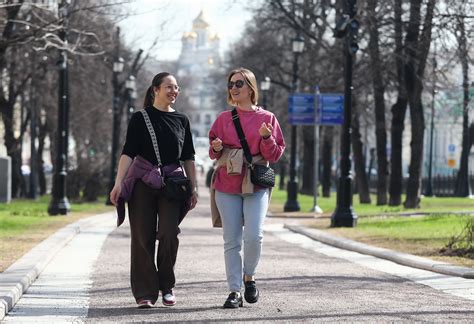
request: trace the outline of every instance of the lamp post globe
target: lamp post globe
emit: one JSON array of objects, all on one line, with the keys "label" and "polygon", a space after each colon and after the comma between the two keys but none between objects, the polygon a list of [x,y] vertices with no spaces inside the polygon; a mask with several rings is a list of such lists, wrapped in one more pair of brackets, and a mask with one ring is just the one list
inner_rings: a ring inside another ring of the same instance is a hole
[{"label": "lamp post globe", "polygon": [[132,91],[136,89],[136,81],[134,76],[130,74],[125,83],[125,88],[126,86],[127,91]]},{"label": "lamp post globe", "polygon": [[[291,125],[291,140],[290,163],[290,178],[287,185],[287,200],[284,206],[284,211],[299,211],[300,207],[298,202],[297,197],[298,184],[296,180],[296,156],[297,136],[297,132],[296,125]],[[297,92],[298,88],[298,61],[299,55],[303,52],[305,43],[304,42],[304,38],[298,34],[292,41],[292,50],[294,59],[293,64],[293,72],[292,91],[293,93]]]},{"label": "lamp post globe", "polygon": [[114,60],[113,67],[113,72],[117,74],[122,72],[124,67],[124,59],[121,57],[119,57]]},{"label": "lamp post globe", "polygon": [[129,122],[134,111],[134,104],[136,97],[137,99],[136,84],[136,80],[135,76],[131,75],[130,74],[125,83],[125,88],[126,86],[128,100],[127,115],[127,121]]},{"label": "lamp post globe", "polygon": [[260,87],[263,94],[263,100],[262,98],[264,110],[265,109],[267,109],[267,93],[271,86],[271,81],[269,77],[265,77],[264,80],[261,81]]},{"label": "lamp post globe", "polygon": [[295,54],[300,54],[303,52],[305,44],[304,42],[304,38],[299,35],[297,35],[292,41],[292,52]]},{"label": "lamp post globe", "polygon": [[264,91],[268,91],[270,89],[271,85],[271,79],[269,77],[265,77],[264,80],[261,81],[261,90]]}]

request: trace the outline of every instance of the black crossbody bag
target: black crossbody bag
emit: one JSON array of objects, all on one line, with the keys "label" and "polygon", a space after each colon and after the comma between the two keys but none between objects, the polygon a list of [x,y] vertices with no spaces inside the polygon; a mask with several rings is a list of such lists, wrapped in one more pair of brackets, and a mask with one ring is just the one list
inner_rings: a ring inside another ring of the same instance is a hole
[{"label": "black crossbody bag", "polygon": [[267,166],[259,164],[252,164],[252,156],[247,142],[241,126],[239,116],[235,107],[232,111],[232,119],[238,135],[244,154],[246,160],[250,169],[251,178],[251,182],[256,185],[266,188],[270,188],[274,187],[275,183],[275,174],[273,169]]},{"label": "black crossbody bag", "polygon": [[[166,197],[170,200],[184,201],[191,197],[193,190],[191,181],[185,176],[166,176],[162,171],[161,173],[164,178],[164,193]],[[141,112],[143,116],[150,135],[155,153],[157,159],[158,167],[162,168],[162,165],[155,132],[153,128],[147,112],[143,109]]]}]

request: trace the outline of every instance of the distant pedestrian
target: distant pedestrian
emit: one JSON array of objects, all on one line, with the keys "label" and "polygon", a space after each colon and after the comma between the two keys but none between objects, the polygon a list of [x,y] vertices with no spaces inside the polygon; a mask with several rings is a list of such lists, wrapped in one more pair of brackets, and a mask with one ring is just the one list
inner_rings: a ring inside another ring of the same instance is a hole
[{"label": "distant pedestrian", "polygon": [[215,162],[214,162],[207,172],[206,177],[206,187],[210,188],[211,186],[212,175],[213,175],[215,168]]},{"label": "distant pedestrian", "polygon": [[[139,308],[150,308],[157,300],[161,289],[163,305],[174,306],[176,301],[173,291],[175,280],[174,268],[179,244],[178,235],[180,231],[178,226],[188,210],[194,208],[197,202],[196,185],[196,173],[194,159],[195,152],[188,117],[172,108],[180,89],[174,76],[165,71],[156,75],[146,93],[143,110],[134,113],[129,123],[125,142],[119,162],[115,185],[110,194],[110,200],[116,205],[119,212],[118,226],[124,221],[124,202],[128,200],[128,205],[131,235],[131,288]],[[190,181],[183,179],[188,186],[182,187],[190,192],[186,199],[178,200],[166,195],[167,191],[163,187],[164,178],[182,179],[184,174],[180,162],[183,163],[185,173]],[[159,240],[155,263],[155,239]]]},{"label": "distant pedestrian", "polygon": [[[211,194],[211,210],[215,211],[212,206],[217,205],[217,212],[221,218],[223,230],[225,265],[228,286],[230,293],[224,304],[224,308],[237,308],[243,304],[241,289],[243,282],[245,289],[244,298],[249,303],[254,303],[258,301],[259,291],[256,286],[255,275],[261,252],[263,236],[263,224],[267,212],[270,196],[270,189],[251,184],[248,165],[233,120],[232,112],[228,110],[219,115],[212,126],[209,135],[210,145],[209,154],[212,159],[217,159],[217,165],[213,178]],[[257,83],[254,74],[247,69],[241,68],[230,71],[227,81],[227,102],[235,108],[252,157],[252,163],[261,164],[275,163],[280,159],[285,148],[285,143],[280,126],[274,114],[257,105],[258,95]],[[242,239],[244,244],[243,255],[243,263],[241,254],[242,246]]]}]

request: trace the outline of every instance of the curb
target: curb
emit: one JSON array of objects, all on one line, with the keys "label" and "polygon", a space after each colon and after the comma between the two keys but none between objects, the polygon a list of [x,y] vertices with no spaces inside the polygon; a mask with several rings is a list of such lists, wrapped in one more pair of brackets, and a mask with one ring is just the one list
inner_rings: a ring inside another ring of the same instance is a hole
[{"label": "curb", "polygon": [[[97,223],[100,219],[106,215],[113,214],[113,212],[108,212],[79,220],[60,229],[56,232],[37,245],[3,272],[0,275],[0,320],[3,320],[6,315],[18,301],[26,290],[28,289],[49,263],[55,255],[83,229]],[[111,221],[116,220],[111,218]]]},{"label": "curb", "polygon": [[326,219],[331,217],[331,214],[325,213],[321,214],[308,212],[307,213],[289,212],[276,213],[268,211],[266,216],[270,218],[274,218],[293,219]]},{"label": "curb", "polygon": [[312,239],[340,248],[388,260],[403,265],[447,275],[461,277],[467,279],[474,279],[474,269],[460,266],[452,265],[444,262],[434,261],[429,259],[395,251],[383,248],[375,247],[348,239],[331,235],[319,230],[297,225],[289,225],[285,224],[284,227],[292,231],[306,236]]}]

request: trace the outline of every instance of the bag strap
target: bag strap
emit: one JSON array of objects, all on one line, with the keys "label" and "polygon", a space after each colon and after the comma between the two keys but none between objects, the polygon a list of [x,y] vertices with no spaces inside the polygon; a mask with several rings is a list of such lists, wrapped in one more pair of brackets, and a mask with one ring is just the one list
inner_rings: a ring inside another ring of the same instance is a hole
[{"label": "bag strap", "polygon": [[145,109],[140,110],[143,116],[150,135],[155,153],[157,160],[157,164],[160,168],[162,166],[157,140],[155,132],[153,128],[148,114]]},{"label": "bag strap", "polygon": [[235,127],[246,159],[249,165],[252,165],[252,157],[247,141],[243,132],[238,114],[236,108],[233,108],[232,113],[232,119]]}]

